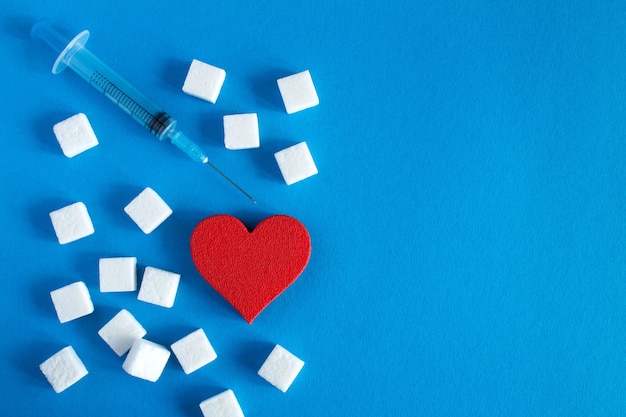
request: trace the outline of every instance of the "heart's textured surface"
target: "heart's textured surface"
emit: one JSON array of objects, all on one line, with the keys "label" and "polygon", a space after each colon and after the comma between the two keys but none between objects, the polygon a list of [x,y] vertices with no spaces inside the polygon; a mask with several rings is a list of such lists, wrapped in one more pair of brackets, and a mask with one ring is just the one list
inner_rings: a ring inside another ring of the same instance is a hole
[{"label": "heart's textured surface", "polygon": [[259,313],[299,277],[308,263],[311,251],[311,243],[309,233],[302,223],[293,217],[282,215],[271,216],[261,221],[251,233],[240,220],[230,215],[217,215],[206,218],[197,225],[192,233],[190,245],[192,258],[197,269],[204,279],[241,314],[248,323],[252,323]]}]

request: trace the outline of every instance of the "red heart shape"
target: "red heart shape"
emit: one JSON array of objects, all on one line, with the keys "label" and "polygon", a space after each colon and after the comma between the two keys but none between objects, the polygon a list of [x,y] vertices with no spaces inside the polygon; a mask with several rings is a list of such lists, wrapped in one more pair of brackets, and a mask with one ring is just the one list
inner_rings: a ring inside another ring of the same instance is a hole
[{"label": "red heart shape", "polygon": [[252,323],[259,313],[299,277],[308,263],[311,251],[310,235],[303,224],[296,219],[285,215],[277,215],[269,217],[260,222],[251,233],[239,219],[230,215],[217,215],[206,218],[197,225],[191,235],[190,248],[193,261],[197,269],[206,281],[240,313],[248,323]]}]

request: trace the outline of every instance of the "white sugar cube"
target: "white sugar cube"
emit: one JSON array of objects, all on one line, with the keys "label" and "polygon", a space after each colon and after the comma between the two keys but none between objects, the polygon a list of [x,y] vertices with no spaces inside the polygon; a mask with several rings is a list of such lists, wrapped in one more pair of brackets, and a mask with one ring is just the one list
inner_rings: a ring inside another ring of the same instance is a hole
[{"label": "white sugar cube", "polygon": [[82,113],[79,113],[58,123],[53,126],[53,131],[58,141],[65,156],[71,158],[99,144],[94,132],[86,115]]},{"label": "white sugar cube", "polygon": [[60,393],[74,384],[89,373],[83,363],[76,353],[72,346],[67,346],[59,351],[39,365],[40,369],[56,393]]},{"label": "white sugar cube", "polygon": [[90,235],[94,233],[94,228],[85,204],[80,201],[49,213],[55,233],[60,244],[64,244],[69,243]]},{"label": "white sugar cube", "polygon": [[316,106],[320,103],[309,70],[307,70],[277,80],[278,85],[285,107],[287,113],[290,114]]},{"label": "white sugar cube", "polygon": [[169,308],[173,306],[177,291],[181,275],[149,266],[145,268],[138,296],[138,300],[150,303]]},{"label": "white sugar cube", "polygon": [[227,390],[201,402],[200,405],[201,410],[204,417],[245,417],[233,391],[231,390]]},{"label": "white sugar cube", "polygon": [[99,261],[99,283],[101,292],[124,292],[135,291],[137,288],[137,282],[136,265],[137,259],[134,257],[118,257],[114,258],[101,258]]},{"label": "white sugar cube", "polygon": [[170,352],[166,347],[144,339],[137,339],[133,344],[122,366],[125,371],[132,376],[153,382],[158,380],[162,373],[170,356]]},{"label": "white sugar cube", "polygon": [[171,348],[186,374],[189,374],[215,360],[217,356],[203,329],[198,329],[172,344]]},{"label": "white sugar cube", "polygon": [[284,179],[287,185],[290,185],[314,175],[318,173],[316,166],[306,142],[301,142],[275,153],[274,156]]},{"label": "white sugar cube", "polygon": [[261,367],[258,372],[259,375],[280,390],[286,392],[299,373],[304,365],[304,362],[281,346],[277,344],[274,348]]},{"label": "white sugar cube", "polygon": [[145,336],[146,331],[143,327],[134,317],[131,313],[123,309],[108,322],[98,331],[99,336],[105,341],[118,356],[121,356],[128,351],[136,340]]},{"label": "white sugar cube", "polygon": [[50,293],[54,307],[60,322],[64,323],[90,314],[95,310],[88,290],[84,282],[78,281],[55,290],[51,291]]},{"label": "white sugar cube", "polygon": [[124,210],[145,234],[149,234],[168,218],[172,214],[172,210],[158,194],[150,187],[146,187],[143,191],[132,200],[124,209]]},{"label": "white sugar cube", "polygon": [[236,150],[256,148],[260,146],[258,123],[258,118],[256,113],[249,113],[245,114],[241,114],[227,115],[223,116],[224,134],[224,143],[226,148],[232,150]]},{"label": "white sugar cube", "polygon": [[215,103],[219,95],[227,73],[222,69],[195,59],[193,59],[190,66],[181,91],[193,96],[210,102]]}]

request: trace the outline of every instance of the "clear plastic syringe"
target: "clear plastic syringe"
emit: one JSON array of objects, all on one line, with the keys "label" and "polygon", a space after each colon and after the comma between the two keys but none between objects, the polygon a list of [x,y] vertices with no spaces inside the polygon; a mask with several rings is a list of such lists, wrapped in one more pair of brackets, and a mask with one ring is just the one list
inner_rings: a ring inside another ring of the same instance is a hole
[{"label": "clear plastic syringe", "polygon": [[51,26],[49,19],[45,18],[38,21],[31,30],[31,37],[45,41],[49,46],[59,54],[52,68],[53,74],[58,74],[68,66],[95,88],[106,96],[139,123],[161,140],[168,139],[175,145],[194,160],[208,165],[255,203],[255,199],[210,162],[206,153],[183,133],[177,129],[177,121],[146,97],[88,50],[84,47],[89,37],[89,31],[85,30],[80,33],[70,40],[62,35]]}]

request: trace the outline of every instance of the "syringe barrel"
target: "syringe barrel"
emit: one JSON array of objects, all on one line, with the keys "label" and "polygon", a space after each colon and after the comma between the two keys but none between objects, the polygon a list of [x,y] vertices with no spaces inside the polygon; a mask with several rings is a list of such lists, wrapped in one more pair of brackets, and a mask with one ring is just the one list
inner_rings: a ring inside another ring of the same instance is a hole
[{"label": "syringe barrel", "polygon": [[155,104],[85,48],[79,48],[69,60],[67,65],[99,91],[111,100],[119,107],[161,140],[167,137],[167,130],[175,128],[176,120]]},{"label": "syringe barrel", "polygon": [[95,88],[106,96],[129,115],[157,137],[162,140],[168,137],[175,131],[176,121],[161,108],[150,100],[88,50],[84,46],[89,36],[89,31],[83,31],[72,39],[68,39],[53,28],[47,19],[42,19],[34,25],[31,33],[32,37],[44,40],[59,55],[53,67],[53,73],[61,72],[66,66],[73,70]]}]

